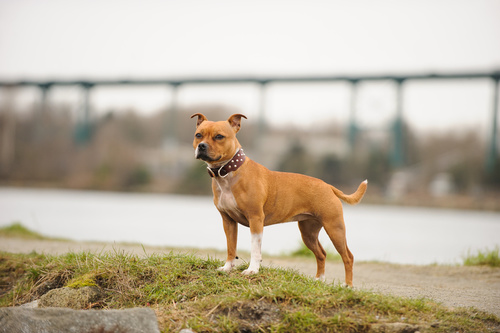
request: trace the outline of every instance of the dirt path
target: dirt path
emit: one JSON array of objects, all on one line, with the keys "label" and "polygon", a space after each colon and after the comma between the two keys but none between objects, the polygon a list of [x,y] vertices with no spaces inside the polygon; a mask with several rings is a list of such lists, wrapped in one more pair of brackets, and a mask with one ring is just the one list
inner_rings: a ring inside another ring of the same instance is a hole
[{"label": "dirt path", "polygon": [[[381,263],[356,263],[354,270],[354,283],[356,288],[413,298],[430,298],[450,307],[472,307],[492,313],[500,317],[500,269],[485,267],[424,266],[397,265]],[[70,251],[91,251],[95,252],[117,250],[138,254],[144,254],[144,248],[140,245],[89,243],[43,240],[28,240],[0,237],[0,251],[5,251],[17,253],[29,253],[33,251],[50,254],[61,254]],[[316,265],[314,259],[298,259],[268,258],[263,261],[262,265],[291,268],[310,276],[315,274]],[[327,281],[343,281],[345,276],[342,263],[327,262],[326,273]],[[200,255],[208,255],[223,259],[225,254],[216,251],[202,250],[193,251]],[[169,252],[170,249],[155,247],[145,247],[147,253]],[[241,259],[249,262],[249,257]]]}]

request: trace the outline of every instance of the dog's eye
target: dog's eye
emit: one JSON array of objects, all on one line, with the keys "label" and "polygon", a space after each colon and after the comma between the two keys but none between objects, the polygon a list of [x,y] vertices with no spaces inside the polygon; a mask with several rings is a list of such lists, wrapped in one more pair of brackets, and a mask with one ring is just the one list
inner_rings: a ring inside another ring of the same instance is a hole
[{"label": "dog's eye", "polygon": [[199,139],[202,138],[202,134],[201,133],[197,133],[196,132],[195,137]]},{"label": "dog's eye", "polygon": [[218,140],[224,139],[224,136],[220,134],[219,134],[215,136],[215,139]]}]

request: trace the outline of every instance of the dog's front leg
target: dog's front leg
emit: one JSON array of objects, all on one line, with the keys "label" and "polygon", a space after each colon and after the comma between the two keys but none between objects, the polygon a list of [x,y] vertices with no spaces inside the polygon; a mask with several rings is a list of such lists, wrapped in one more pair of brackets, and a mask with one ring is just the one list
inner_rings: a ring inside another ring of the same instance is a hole
[{"label": "dog's front leg", "polygon": [[235,265],[236,254],[237,240],[238,226],[236,222],[235,222],[226,215],[222,213],[223,225],[226,236],[227,246],[227,258],[224,266],[217,269],[225,272],[229,272]]},{"label": "dog's front leg", "polygon": [[254,224],[250,220],[251,242],[251,257],[250,264],[248,268],[242,272],[242,274],[249,275],[253,274],[258,273],[262,259],[261,249],[263,232],[263,219],[259,219]]}]

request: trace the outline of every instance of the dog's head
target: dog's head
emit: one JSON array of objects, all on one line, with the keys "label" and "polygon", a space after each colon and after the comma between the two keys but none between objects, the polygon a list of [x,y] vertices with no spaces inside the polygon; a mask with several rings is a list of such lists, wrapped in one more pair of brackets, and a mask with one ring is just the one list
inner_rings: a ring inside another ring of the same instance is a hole
[{"label": "dog's head", "polygon": [[233,157],[234,155],[241,146],[236,138],[236,134],[239,130],[241,126],[241,118],[246,118],[246,116],[239,114],[234,114],[229,117],[227,121],[220,121],[216,122],[210,121],[201,113],[196,113],[190,117],[197,117],[196,131],[194,137],[193,146],[195,150],[195,157],[204,161],[211,166],[221,165]]}]

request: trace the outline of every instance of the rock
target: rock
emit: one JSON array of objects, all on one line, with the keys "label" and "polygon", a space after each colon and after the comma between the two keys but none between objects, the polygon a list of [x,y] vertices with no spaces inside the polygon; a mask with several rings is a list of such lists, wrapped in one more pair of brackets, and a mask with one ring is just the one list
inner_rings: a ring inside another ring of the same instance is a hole
[{"label": "rock", "polygon": [[385,323],[383,324],[377,324],[371,325],[370,330],[370,332],[377,333],[418,333],[420,329],[418,325],[412,325],[404,323]]},{"label": "rock", "polygon": [[38,300],[35,300],[35,301],[28,303],[27,303],[20,305],[20,307],[27,308],[38,308]]},{"label": "rock", "polygon": [[85,333],[113,333],[117,332],[130,333],[159,333],[157,319],[153,310],[146,308],[137,308],[122,310],[76,310],[60,308],[32,309],[18,307],[0,308],[0,333],[10,333],[14,332],[31,333],[53,332],[54,333],[62,332]]},{"label": "rock", "polygon": [[84,287],[75,289],[73,288],[62,288],[54,289],[48,292],[39,299],[38,306],[42,308],[47,307],[59,307],[75,309],[87,309],[91,308],[91,304],[99,302],[104,296],[98,287],[91,286],[93,287]]}]

